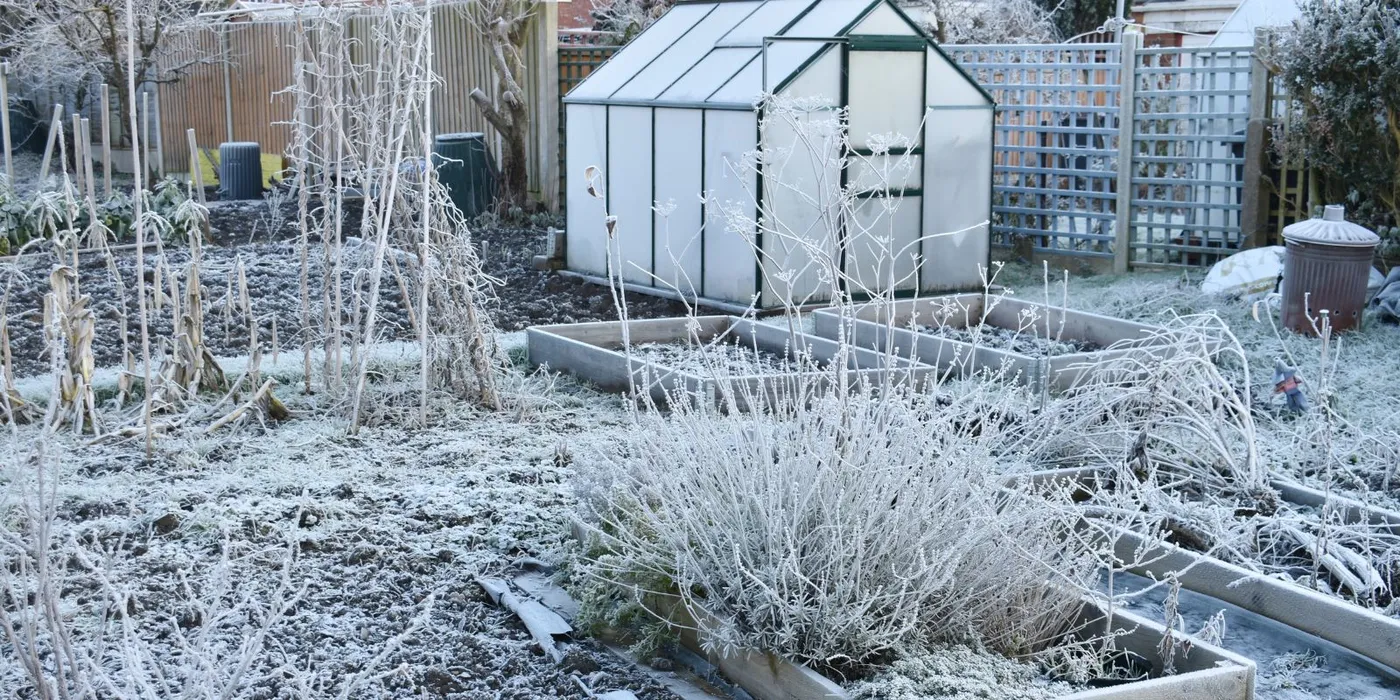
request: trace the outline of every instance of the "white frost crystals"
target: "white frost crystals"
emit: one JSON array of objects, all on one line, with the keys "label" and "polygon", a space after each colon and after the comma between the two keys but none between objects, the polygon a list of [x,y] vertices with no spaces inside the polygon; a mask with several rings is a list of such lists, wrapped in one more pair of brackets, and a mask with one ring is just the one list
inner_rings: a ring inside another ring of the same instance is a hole
[{"label": "white frost crystals", "polygon": [[861,385],[806,401],[782,396],[761,416],[720,415],[712,409],[678,405],[668,417],[653,411],[640,414],[637,429],[593,457],[579,456],[584,480],[583,508],[594,538],[584,567],[588,575],[638,593],[638,604],[657,614],[673,595],[701,625],[704,642],[718,652],[754,647],[830,668],[866,663],[908,643],[976,640],[1001,653],[1016,655],[1038,652],[1065,632],[1095,574],[1098,561],[1071,535],[1075,517],[1058,493],[1027,499],[1002,490],[993,448],[1014,425],[995,398],[975,389],[954,398],[910,395],[896,388]]}]

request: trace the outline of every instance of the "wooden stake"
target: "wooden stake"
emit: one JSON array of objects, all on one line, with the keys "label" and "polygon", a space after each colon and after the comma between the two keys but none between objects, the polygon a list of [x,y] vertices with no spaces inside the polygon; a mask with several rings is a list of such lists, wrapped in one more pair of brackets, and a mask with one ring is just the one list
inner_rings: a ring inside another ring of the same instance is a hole
[{"label": "wooden stake", "polygon": [[110,199],[112,195],[112,163],[111,140],[110,107],[110,87],[104,82],[101,86],[100,102],[101,106],[101,127],[104,198]]},{"label": "wooden stake", "polygon": [[94,176],[94,168],[92,152],[92,144],[90,132],[90,119],[84,118],[81,122],[83,149],[83,159],[82,164],[89,200],[95,206],[97,195],[96,180]]},{"label": "wooden stake", "polygon": [[155,129],[154,140],[156,152],[156,163],[158,174],[161,179],[165,179],[166,173],[163,152],[163,123],[161,119],[161,109],[158,88],[153,101],[155,116]]},{"label": "wooden stake", "polygon": [[72,154],[74,162],[74,178],[79,192],[83,197],[87,197],[87,185],[83,172],[83,162],[84,154],[90,144],[85,143],[82,137],[82,129],[83,119],[80,113],[75,112],[71,115],[72,129]]},{"label": "wooden stake", "polygon": [[55,103],[54,108],[51,125],[44,154],[42,161],[39,178],[41,183],[47,178],[49,171],[53,149],[56,142],[58,133],[61,132],[64,107],[61,103]]},{"label": "wooden stake", "polygon": [[197,192],[197,196],[198,202],[202,205],[206,205],[206,201],[204,186],[199,158],[199,150],[194,129],[190,128],[186,130],[187,144],[190,152],[192,172],[192,181]]},{"label": "wooden stake", "polygon": [[11,139],[8,100],[8,84],[9,62],[0,63],[0,149],[3,149],[4,165],[4,173],[7,183],[13,184],[14,178],[11,151]]},{"label": "wooden stake", "polygon": [[141,111],[142,115],[142,134],[143,162],[145,163],[146,173],[150,174],[152,170],[151,163],[151,124],[149,102],[149,92],[142,91]]}]

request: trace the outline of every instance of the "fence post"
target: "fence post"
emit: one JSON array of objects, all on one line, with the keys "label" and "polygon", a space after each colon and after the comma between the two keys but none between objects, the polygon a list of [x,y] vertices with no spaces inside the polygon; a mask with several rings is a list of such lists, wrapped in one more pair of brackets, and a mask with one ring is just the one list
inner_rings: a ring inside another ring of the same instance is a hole
[{"label": "fence post", "polygon": [[0,147],[3,151],[4,163],[4,172],[7,183],[13,184],[14,178],[11,151],[11,141],[8,100],[8,84],[9,62],[0,62]]},{"label": "fence post", "polygon": [[1265,28],[1256,28],[1250,66],[1249,115],[1246,128],[1241,217],[1242,249],[1258,247],[1268,243],[1269,233],[1266,229],[1268,218],[1267,146],[1271,96],[1271,73],[1260,57],[1260,53],[1268,44],[1271,36]]},{"label": "fence post", "polygon": [[1114,255],[1113,270],[1116,275],[1128,272],[1131,256],[1131,221],[1133,136],[1135,129],[1135,99],[1137,51],[1141,44],[1142,33],[1130,30],[1124,32],[1121,39],[1120,68],[1119,125],[1117,166]]},{"label": "fence post", "polygon": [[539,187],[544,203],[551,212],[558,212],[560,203],[559,173],[560,161],[559,153],[560,145],[559,43],[558,20],[557,12],[543,12],[535,20],[543,48],[542,55],[537,58],[537,88],[539,92],[536,102],[538,108],[535,118],[540,122],[538,132],[538,157],[540,178]]}]

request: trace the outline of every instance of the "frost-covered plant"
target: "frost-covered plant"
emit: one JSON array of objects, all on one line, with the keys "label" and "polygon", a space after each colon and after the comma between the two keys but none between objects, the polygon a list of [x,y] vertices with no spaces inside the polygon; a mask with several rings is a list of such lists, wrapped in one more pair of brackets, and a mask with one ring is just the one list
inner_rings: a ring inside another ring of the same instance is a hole
[{"label": "frost-covered plant", "polygon": [[1277,131],[1276,147],[1285,158],[1303,161],[1324,176],[1323,195],[1329,201],[1349,201],[1353,210],[1370,213],[1368,223],[1377,228],[1400,226],[1400,7],[1388,0],[1308,0],[1300,3],[1301,14],[1265,55],[1280,75],[1293,112],[1286,128]]},{"label": "frost-covered plant", "polygon": [[768,403],[760,415],[741,416],[676,401],[671,414],[642,413],[637,429],[580,464],[588,479],[583,502],[598,547],[584,565],[588,575],[634,593],[638,604],[671,621],[667,606],[673,599],[699,626],[706,644],[719,651],[756,647],[826,666],[864,665],[904,644],[975,640],[1005,654],[1033,654],[1058,639],[1080,607],[1079,591],[1091,586],[1097,565],[1089,550],[1061,540],[1078,518],[1057,492],[1008,494],[1003,488],[996,452],[1002,428],[988,419],[979,391],[945,401],[868,383],[843,391],[801,386]]},{"label": "frost-covered plant", "polygon": [[[296,83],[287,90],[295,98],[296,116],[288,156],[293,160],[298,196],[297,225],[300,231],[301,313],[305,391],[312,392],[311,351],[318,343],[326,348],[323,390],[346,403],[354,432],[371,408],[368,387],[372,349],[381,334],[381,281],[391,269],[424,353],[420,367],[418,419],[426,422],[429,393],[445,393],[496,409],[501,406],[497,380],[506,363],[497,348],[486,307],[495,281],[482,272],[469,228],[456,211],[431,162],[431,93],[438,78],[434,69],[432,4],[396,0],[362,7],[327,1],[300,6],[297,22],[308,31],[298,33]],[[355,260],[342,240],[347,186],[365,194],[359,230],[363,254]],[[312,316],[311,239],[320,230],[323,254],[320,317]],[[351,21],[367,25],[372,36],[369,54],[347,34]],[[340,80],[319,80],[324,75],[342,76]]]},{"label": "frost-covered plant", "polygon": [[858,700],[924,700],[929,697],[944,700],[980,700],[986,698],[997,698],[1001,700],[1050,700],[1075,692],[1074,686],[1066,683],[1049,681],[1034,665],[1003,658],[987,651],[964,645],[956,645],[951,647],[913,651],[891,664],[888,670],[855,684],[851,689],[852,696]]}]

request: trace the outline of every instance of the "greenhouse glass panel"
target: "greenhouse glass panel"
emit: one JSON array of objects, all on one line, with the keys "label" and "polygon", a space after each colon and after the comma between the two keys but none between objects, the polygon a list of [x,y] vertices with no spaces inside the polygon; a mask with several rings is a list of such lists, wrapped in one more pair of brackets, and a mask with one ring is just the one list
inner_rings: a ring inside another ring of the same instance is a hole
[{"label": "greenhouse glass panel", "polygon": [[940,52],[931,48],[926,51],[927,68],[926,72],[928,105],[949,106],[964,106],[990,104],[988,97],[947,58]]},{"label": "greenhouse glass panel", "polygon": [[882,35],[919,36],[919,32],[914,29],[892,6],[881,4],[855,26],[850,32],[851,34]]},{"label": "greenhouse glass panel", "polygon": [[664,92],[659,98],[664,102],[697,102],[705,100],[757,55],[757,50],[750,48],[719,48],[714,50]]},{"label": "greenhouse glass panel", "polygon": [[790,82],[780,91],[784,97],[811,100],[826,106],[834,107],[839,105],[842,85],[841,54],[833,42],[827,48],[823,54],[804,69],[796,76],[789,78]]},{"label": "greenhouse glass panel", "polygon": [[816,1],[774,0],[766,3],[722,38],[716,46],[757,46],[766,37],[779,35],[785,27]]},{"label": "greenhouse glass panel", "polygon": [[850,141],[853,148],[867,149],[880,143],[902,143],[916,146],[922,143],[924,108],[923,98],[918,87],[923,69],[924,53],[916,51],[851,51],[848,60],[849,81],[848,92]]},{"label": "greenhouse glass panel", "polygon": [[761,6],[760,2],[743,1],[719,3],[707,16],[674,42],[672,46],[659,55],[612,95],[613,100],[647,100],[654,99],[703,59],[720,37]]},{"label": "greenhouse glass panel", "polygon": [[603,223],[606,212],[606,202],[587,193],[589,184],[584,172],[590,166],[607,169],[607,107],[599,105],[567,105],[566,110],[568,128],[566,134],[567,202],[566,229],[571,235],[566,236],[566,259],[569,269],[601,275],[606,273],[606,248],[595,244],[598,238],[606,236]]},{"label": "greenhouse glass panel", "polygon": [[728,104],[733,103],[750,105],[762,94],[762,55],[756,55],[746,66],[731,78],[708,98],[707,102]]},{"label": "greenhouse glass panel", "polygon": [[613,235],[621,261],[620,276],[625,281],[649,285],[652,281],[648,273],[651,269],[652,237],[652,202],[650,185],[653,175],[652,109],[643,107],[609,106],[609,135],[625,135],[625,138],[611,138],[608,149],[608,169],[607,173],[609,214],[616,217],[617,223]]},{"label": "greenhouse glass panel", "polygon": [[735,218],[754,220],[756,185],[757,178],[751,167],[744,164],[746,154],[756,148],[757,132],[756,114],[749,111],[705,110],[705,139],[707,147],[705,162],[705,188],[708,195],[704,236],[704,294],[715,298],[737,300],[750,298],[757,290],[755,274],[757,263],[752,244],[753,232],[737,230],[731,225]]},{"label": "greenhouse glass panel", "polygon": [[[767,80],[759,90],[776,91],[782,83],[796,73],[821,50],[831,45],[830,41],[778,41],[768,43],[766,47],[766,60]],[[758,60],[763,61],[765,57],[761,55]]]},{"label": "greenhouse glass panel", "polygon": [[915,154],[901,154],[899,155],[852,155],[848,164],[848,182],[855,192],[867,192],[883,190],[921,189],[924,175],[923,156]]},{"label": "greenhouse glass panel", "polygon": [[700,281],[701,229],[703,210],[699,195],[705,189],[701,178],[703,157],[702,111],[697,109],[657,109],[655,116],[656,152],[655,158],[659,174],[654,180],[656,211],[654,215],[655,247],[655,273],[658,286],[675,289],[687,294],[695,293]]},{"label": "greenhouse glass panel", "polygon": [[846,254],[846,273],[853,284],[847,288],[856,293],[868,290],[887,289],[892,278],[896,289],[912,289],[918,285],[920,221],[921,202],[918,196],[896,196],[892,197],[870,197],[859,201],[853,212],[848,230],[848,240]]},{"label": "greenhouse glass panel", "polygon": [[683,4],[674,7],[592,73],[587,79],[568,94],[569,99],[605,99],[635,75],[639,66],[644,66],[663,52],[686,32],[714,9],[715,5],[689,5]]},{"label": "greenhouse glass panel", "polygon": [[987,222],[991,214],[992,129],[994,113],[988,106],[957,110],[932,110],[929,117],[938,123],[928,129],[925,164],[925,212],[924,235],[931,238],[924,242],[924,287],[936,289],[968,288],[981,283],[977,265],[986,265],[989,244]]},{"label": "greenhouse glass panel", "polygon": [[842,34],[844,29],[873,5],[862,0],[827,0],[820,2],[783,34],[794,37],[833,37]]},{"label": "greenhouse glass panel", "polygon": [[[764,236],[764,295],[761,303],[767,308],[788,301],[799,304],[831,298],[831,288],[820,279],[823,265],[830,264],[836,252],[832,228],[839,219],[843,198],[839,156],[840,140],[805,140],[798,135],[798,125],[815,122],[814,132],[832,128],[833,115],[827,111],[771,117],[765,121],[763,129],[764,146],[769,155],[764,168],[764,216],[769,229]],[[815,146],[827,152],[813,152]]]}]

